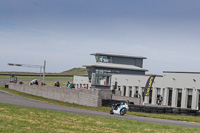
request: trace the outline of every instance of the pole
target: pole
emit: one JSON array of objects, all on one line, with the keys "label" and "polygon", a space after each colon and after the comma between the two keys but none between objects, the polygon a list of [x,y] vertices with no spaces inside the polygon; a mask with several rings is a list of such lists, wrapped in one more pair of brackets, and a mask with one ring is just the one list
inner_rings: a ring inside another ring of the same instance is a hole
[{"label": "pole", "polygon": [[40,83],[41,81],[41,74],[42,66],[40,66]]},{"label": "pole", "polygon": [[46,60],[44,61],[43,72],[43,82],[44,84],[45,76],[45,70],[46,64]]}]

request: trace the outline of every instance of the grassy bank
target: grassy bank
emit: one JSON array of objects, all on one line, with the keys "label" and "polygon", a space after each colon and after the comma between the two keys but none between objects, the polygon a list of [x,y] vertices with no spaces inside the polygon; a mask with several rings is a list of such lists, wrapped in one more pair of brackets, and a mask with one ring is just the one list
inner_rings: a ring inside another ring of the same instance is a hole
[{"label": "grassy bank", "polygon": [[[45,77],[45,83],[48,85],[54,85],[56,81],[59,81],[60,82],[60,86],[67,86],[65,85],[69,82],[72,82],[73,81],[73,77],[69,77],[53,76],[47,76],[49,77]],[[36,79],[40,80],[40,76],[17,76],[18,80],[19,81],[23,81],[24,84],[29,84],[31,80]],[[0,80],[2,79],[6,79],[9,80],[10,76],[8,76],[0,75]],[[41,76],[41,80],[43,79]]]},{"label": "grassy bank", "polygon": [[[0,90],[1,90],[17,95],[24,97],[25,97],[45,102],[59,105],[71,107],[84,109],[89,110],[100,111],[105,112],[109,112],[110,110],[110,108],[108,107],[95,107],[83,106],[75,104],[68,103],[55,100],[49,99],[48,99],[41,97],[36,96],[27,94],[13,90],[7,89],[2,86],[0,86]],[[157,114],[149,113],[133,112],[127,112],[127,115],[133,115],[147,117],[157,118],[164,119],[178,120],[192,122],[200,123],[200,116],[186,116],[182,115],[166,114]]]},{"label": "grassy bank", "polygon": [[102,133],[106,132],[111,133],[116,132],[114,133],[141,132],[162,132],[171,133],[196,132],[196,133],[200,132],[200,128],[192,128],[176,126],[160,124],[149,123],[136,121],[116,119],[114,118],[104,117],[92,116],[76,114],[68,113],[53,111],[39,109],[26,107],[22,107],[4,104],[0,104],[0,132],[12,133],[15,132],[52,132],[52,133],[57,132],[78,132],[76,133],[83,132],[93,132]]}]

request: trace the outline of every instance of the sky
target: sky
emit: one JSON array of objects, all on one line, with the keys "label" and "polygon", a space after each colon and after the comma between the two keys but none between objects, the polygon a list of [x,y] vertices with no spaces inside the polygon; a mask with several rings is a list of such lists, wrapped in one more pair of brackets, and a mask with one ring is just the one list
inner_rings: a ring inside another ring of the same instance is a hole
[{"label": "sky", "polygon": [[200,63],[199,59],[200,55],[199,49],[200,49],[200,0],[122,0],[0,0],[0,71],[10,71],[39,72],[39,68],[33,68],[10,66],[6,64],[11,63],[39,65],[44,65],[44,60],[46,60],[46,72],[61,72],[76,67],[78,67],[95,62],[95,57],[90,55],[91,53],[102,52],[124,53],[147,57],[144,61],[144,68],[148,70],[147,74],[162,74],[163,71],[177,71],[200,72]]}]

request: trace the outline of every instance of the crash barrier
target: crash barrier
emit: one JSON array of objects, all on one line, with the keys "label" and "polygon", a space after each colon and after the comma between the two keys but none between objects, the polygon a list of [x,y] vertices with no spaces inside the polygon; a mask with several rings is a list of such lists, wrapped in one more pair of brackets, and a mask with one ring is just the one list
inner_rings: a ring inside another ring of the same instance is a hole
[{"label": "crash barrier", "polygon": [[129,111],[138,112],[152,113],[167,114],[174,114],[185,115],[200,116],[200,112],[198,110],[186,109],[179,108],[163,107],[148,106],[136,105],[129,105]]},{"label": "crash barrier", "polygon": [[[128,102],[124,100],[120,100],[106,99],[102,99],[102,106],[107,107],[112,107],[113,104],[119,103],[124,102],[122,103]],[[130,105],[134,104],[134,102],[129,102],[129,106]]]},{"label": "crash barrier", "polygon": [[102,106],[106,107],[110,107],[114,104],[117,103],[126,102],[122,100],[118,100],[106,99],[102,99]]},{"label": "crash barrier", "polygon": [[141,101],[140,103],[140,98],[132,97],[120,96],[116,94],[114,95],[112,95],[112,100],[125,101],[129,100],[128,101],[135,104],[136,105],[140,105]]},{"label": "crash barrier", "polygon": [[22,84],[18,84],[10,83],[9,85],[9,89],[10,89],[34,95],[39,96],[50,99],[52,99],[65,102],[73,103],[81,105],[90,106],[95,106],[93,107],[101,106],[102,104],[102,99],[111,99],[112,93],[112,91],[110,90],[90,89],[92,90],[82,89],[78,89],[62,87],[47,86],[49,85],[44,86],[32,85]]}]

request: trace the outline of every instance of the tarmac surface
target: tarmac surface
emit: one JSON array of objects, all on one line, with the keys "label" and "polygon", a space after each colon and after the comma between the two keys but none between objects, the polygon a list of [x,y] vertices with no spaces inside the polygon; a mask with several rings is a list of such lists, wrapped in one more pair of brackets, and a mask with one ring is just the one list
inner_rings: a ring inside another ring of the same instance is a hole
[{"label": "tarmac surface", "polygon": [[181,126],[197,128],[200,128],[200,123],[193,123],[181,121],[171,120],[161,119],[151,118],[136,116],[132,116],[126,115],[122,116],[118,115],[110,115],[108,111],[108,113],[104,112],[93,111],[81,109],[74,108],[63,106],[51,104],[34,100],[18,96],[5,92],[0,90],[0,103],[10,104],[12,105],[28,107],[32,107],[37,108],[50,110],[57,111],[73,113],[96,116],[109,117],[123,119],[139,121],[154,123],[161,124],[165,124]]}]

